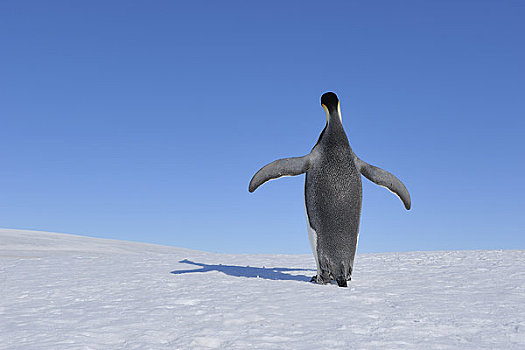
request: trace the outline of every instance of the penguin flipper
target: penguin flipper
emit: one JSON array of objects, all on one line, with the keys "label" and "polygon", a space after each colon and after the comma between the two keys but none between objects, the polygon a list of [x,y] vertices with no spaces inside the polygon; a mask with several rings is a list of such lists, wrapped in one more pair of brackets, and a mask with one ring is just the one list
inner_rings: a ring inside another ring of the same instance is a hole
[{"label": "penguin flipper", "polygon": [[280,159],[268,164],[259,170],[252,178],[249,185],[249,192],[255,191],[259,186],[268,181],[274,179],[284,176],[295,176],[306,172],[309,168],[311,163],[310,154],[306,155],[307,156]]},{"label": "penguin flipper", "polygon": [[392,174],[382,169],[369,164],[355,157],[355,163],[361,174],[371,181],[378,185],[386,188],[397,195],[401,200],[408,211],[411,207],[411,200],[410,195],[408,191],[402,182]]}]

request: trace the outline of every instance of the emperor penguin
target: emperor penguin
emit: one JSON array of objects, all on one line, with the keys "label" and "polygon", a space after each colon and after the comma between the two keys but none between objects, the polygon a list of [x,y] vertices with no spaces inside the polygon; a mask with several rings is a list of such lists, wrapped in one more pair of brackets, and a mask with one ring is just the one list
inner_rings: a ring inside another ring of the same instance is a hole
[{"label": "emperor penguin", "polygon": [[270,180],[285,176],[294,176],[306,173],[304,196],[309,237],[310,242],[317,267],[317,274],[311,280],[324,285],[334,279],[340,287],[345,287],[351,278],[357,245],[362,201],[362,190],[361,175],[380,186],[387,188],[399,197],[408,211],[411,206],[410,195],[403,183],[391,173],[367,163],[358,158],[351,148],[342,124],[340,103],[336,93],[328,92],[321,96],[321,104],[326,114],[326,124],[311,152],[305,156],[281,159],[268,164],[260,169],[252,178],[249,185],[249,192],[253,192],[261,185]]}]

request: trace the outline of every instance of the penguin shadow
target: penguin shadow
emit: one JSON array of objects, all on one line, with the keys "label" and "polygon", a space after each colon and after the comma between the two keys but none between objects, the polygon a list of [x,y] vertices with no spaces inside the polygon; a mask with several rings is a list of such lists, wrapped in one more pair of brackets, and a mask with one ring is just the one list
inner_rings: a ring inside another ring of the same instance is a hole
[{"label": "penguin shadow", "polygon": [[177,275],[191,273],[198,273],[214,271],[220,272],[230,276],[238,277],[257,278],[272,280],[289,280],[305,282],[309,282],[312,278],[305,275],[293,275],[283,272],[294,271],[314,271],[310,269],[294,268],[285,268],[275,267],[271,268],[261,267],[263,268],[246,266],[226,265],[220,264],[216,265],[200,263],[185,259],[178,262],[198,266],[199,268],[183,270],[175,270],[170,273]]}]

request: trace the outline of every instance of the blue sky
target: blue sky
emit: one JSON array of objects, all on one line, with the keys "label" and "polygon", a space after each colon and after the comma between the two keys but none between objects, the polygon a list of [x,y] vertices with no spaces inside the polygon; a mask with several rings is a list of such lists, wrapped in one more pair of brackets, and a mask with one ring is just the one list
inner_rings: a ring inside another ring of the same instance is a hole
[{"label": "blue sky", "polygon": [[0,227],[42,230],[159,243],[203,250],[233,253],[310,253],[306,229],[303,199],[304,176],[270,181],[250,195],[247,190],[249,179],[261,166],[278,158],[308,154],[324,126],[325,116],[319,102],[322,92],[335,91],[340,97],[344,125],[354,152],[363,160],[396,174],[405,184],[412,195],[412,209],[406,212],[397,196],[365,180],[359,252],[459,249],[525,249],[524,131],[525,127],[525,3],[517,1],[342,1],[338,2],[270,1],[262,2],[164,1],[3,1],[0,5],[0,121]]}]

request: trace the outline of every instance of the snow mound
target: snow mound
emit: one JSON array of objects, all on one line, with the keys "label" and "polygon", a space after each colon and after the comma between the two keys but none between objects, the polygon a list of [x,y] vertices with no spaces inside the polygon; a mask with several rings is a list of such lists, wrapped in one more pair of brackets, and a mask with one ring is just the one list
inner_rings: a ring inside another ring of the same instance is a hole
[{"label": "snow mound", "polygon": [[325,349],[525,349],[525,251],[457,251],[361,254],[357,256],[354,276],[347,289],[332,285],[322,286],[307,282],[315,272],[315,261],[311,255],[236,255],[218,254],[147,244],[117,241],[43,232],[0,229],[0,349]]}]

